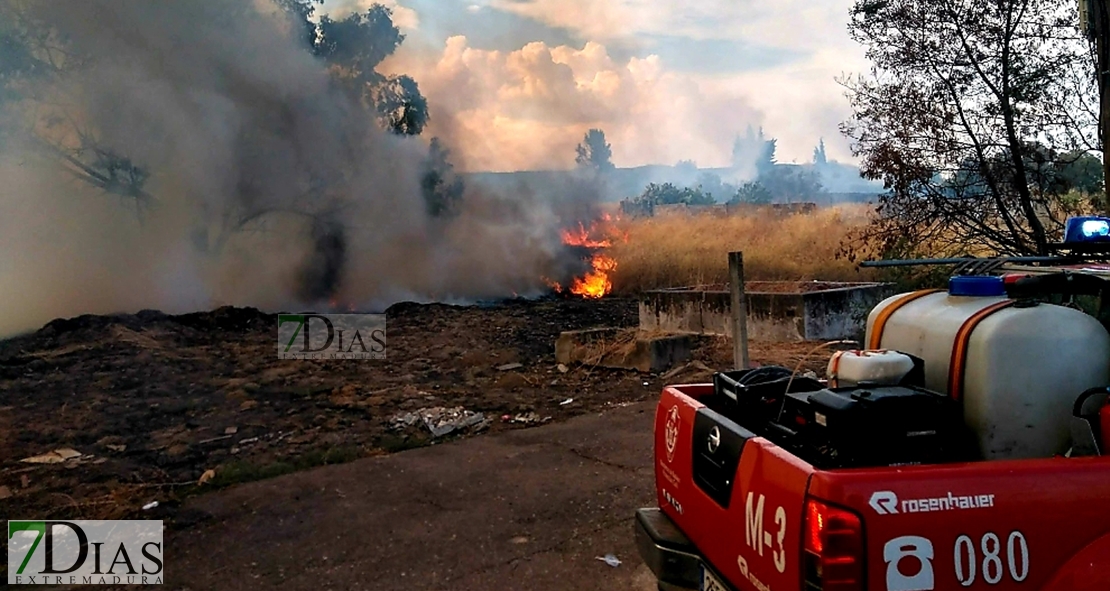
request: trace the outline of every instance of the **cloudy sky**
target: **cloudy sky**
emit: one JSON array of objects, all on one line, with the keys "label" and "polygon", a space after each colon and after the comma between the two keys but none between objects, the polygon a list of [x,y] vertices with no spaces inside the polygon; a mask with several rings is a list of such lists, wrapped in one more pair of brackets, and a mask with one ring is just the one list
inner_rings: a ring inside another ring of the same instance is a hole
[{"label": "cloudy sky", "polygon": [[[727,165],[734,136],[752,125],[779,139],[779,161],[808,161],[819,139],[825,138],[830,158],[850,162],[849,147],[836,128],[850,113],[837,77],[867,70],[862,49],[847,36],[846,25],[851,0],[698,0],[378,0],[394,8],[394,20],[408,37],[402,47],[382,68],[414,77],[431,103],[432,121],[427,134],[443,136],[455,150],[454,158],[466,170],[514,170],[571,167],[576,144],[591,126],[606,131],[618,166],[673,163],[691,159],[703,167]],[[374,0],[326,0],[323,10],[337,16],[370,5]]]}]

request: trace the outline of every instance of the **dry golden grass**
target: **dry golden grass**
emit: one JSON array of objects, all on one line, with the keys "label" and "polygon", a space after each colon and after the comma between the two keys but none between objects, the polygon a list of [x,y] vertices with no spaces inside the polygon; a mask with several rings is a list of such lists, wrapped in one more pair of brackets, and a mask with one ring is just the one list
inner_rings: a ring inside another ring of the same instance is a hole
[{"label": "dry golden grass", "polygon": [[855,264],[836,258],[836,252],[848,233],[866,223],[868,212],[865,206],[840,206],[822,209],[810,214],[778,215],[772,212],[754,212],[749,215],[725,217],[710,215],[673,215],[619,222],[628,240],[617,240],[608,253],[619,263],[612,279],[616,293],[635,293],[643,290],[728,283],[728,252],[743,251],[746,280],[791,280],[866,281],[874,279],[874,273],[857,269]]}]

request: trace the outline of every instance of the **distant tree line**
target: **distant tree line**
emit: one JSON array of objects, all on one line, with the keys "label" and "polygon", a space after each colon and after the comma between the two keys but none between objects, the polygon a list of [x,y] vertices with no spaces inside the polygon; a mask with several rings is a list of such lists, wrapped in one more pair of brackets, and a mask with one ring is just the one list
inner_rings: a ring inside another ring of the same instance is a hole
[{"label": "distant tree line", "polygon": [[[718,174],[706,172],[698,175],[693,185],[681,186],[673,182],[649,183],[633,201],[640,206],[671,205],[705,205],[719,203],[769,204],[775,202],[792,202],[813,201],[826,191],[821,182],[822,169],[829,164],[823,139],[815,149],[812,163],[802,164],[779,164],[776,157],[777,139],[766,137],[763,130],[749,127],[744,134],[737,137],[732,148],[733,168],[740,175],[753,174],[752,180],[736,184],[726,182]],[[590,129],[576,148],[576,162],[580,170],[591,171],[596,174],[604,174],[615,169],[612,159],[612,149],[602,129]],[[692,176],[697,170],[697,164],[685,159],[674,166],[678,172]]]}]

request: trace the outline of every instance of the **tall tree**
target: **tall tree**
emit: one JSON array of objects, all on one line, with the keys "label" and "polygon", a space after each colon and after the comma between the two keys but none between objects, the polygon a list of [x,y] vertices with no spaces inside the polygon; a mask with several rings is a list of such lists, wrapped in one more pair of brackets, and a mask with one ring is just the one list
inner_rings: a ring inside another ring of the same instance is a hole
[{"label": "tall tree", "polygon": [[732,150],[732,165],[734,169],[740,169],[749,166],[758,160],[765,150],[766,139],[762,127],[757,130],[749,124],[743,135],[739,135],[735,138]]},{"label": "tall tree", "polygon": [[758,176],[763,177],[772,173],[777,163],[776,155],[777,147],[777,139],[773,138],[763,142],[759,156],[756,162],[756,169]]},{"label": "tall tree", "polygon": [[819,167],[828,163],[825,144],[822,137],[817,147],[814,149],[813,164]]},{"label": "tall tree", "polygon": [[[1110,144],[1110,0],[1079,0],[1080,26],[1091,44],[1091,49],[1095,56],[1095,78],[1099,93],[1099,110],[1100,138],[1103,146]],[[1110,158],[1104,158],[1102,163],[1103,191],[1110,194]],[[1110,211],[1110,201],[1104,198],[1102,206],[1104,210]]]},{"label": "tall tree", "polygon": [[1075,22],[1075,2],[1068,0],[857,0],[851,11],[850,34],[865,46],[873,66],[870,74],[844,79],[854,114],[841,130],[854,140],[853,151],[861,158],[864,177],[883,180],[888,191],[881,199],[876,221],[863,235],[887,255],[905,255],[917,245],[926,244],[935,251],[961,252],[978,247],[1005,254],[1044,254],[1068,211],[1058,184],[1042,187],[1033,182],[1030,161],[1043,157],[1054,159],[1096,148],[1097,106],[1088,54]]},{"label": "tall tree", "polygon": [[582,142],[576,148],[576,162],[579,167],[591,169],[601,172],[605,172],[616,168],[611,160],[612,156],[611,145],[607,143],[604,131],[597,129],[590,129],[585,135]]},{"label": "tall tree", "polygon": [[421,186],[427,212],[433,217],[449,216],[457,213],[464,191],[464,185],[462,179],[454,173],[454,167],[449,161],[450,152],[442,144],[439,138],[432,138],[428,155],[424,161],[422,167]]},{"label": "tall tree", "polygon": [[374,112],[384,127],[399,135],[420,135],[429,119],[428,105],[415,80],[405,75],[385,76],[375,69],[402,44],[405,38],[393,21],[392,9],[380,4],[374,4],[364,12],[356,12],[340,20],[334,20],[326,15],[320,16],[318,26],[312,22],[316,4],[323,0],[279,0],[279,4],[298,31],[304,31],[303,36],[309,49],[329,64],[334,75],[344,84],[345,88],[369,110]]},{"label": "tall tree", "polygon": [[81,123],[65,106],[68,100],[59,90],[60,83],[69,76],[79,73],[90,62],[90,57],[71,50],[50,24],[38,18],[23,4],[8,0],[0,2],[0,143],[8,134],[15,134],[33,150],[57,162],[62,169],[76,178],[113,195],[124,198],[140,212],[154,200],[145,187],[150,173],[145,167],[100,140],[95,130]]}]

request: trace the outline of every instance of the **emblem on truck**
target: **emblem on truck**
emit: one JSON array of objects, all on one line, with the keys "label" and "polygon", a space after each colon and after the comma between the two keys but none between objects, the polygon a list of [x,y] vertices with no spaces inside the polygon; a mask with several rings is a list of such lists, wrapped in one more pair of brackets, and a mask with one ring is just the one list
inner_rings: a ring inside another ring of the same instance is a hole
[{"label": "emblem on truck", "polygon": [[869,504],[879,515],[897,514],[898,497],[892,491],[876,491],[871,497]]},{"label": "emblem on truck", "polygon": [[673,461],[674,454],[677,443],[679,430],[679,414],[677,405],[672,407],[668,413],[665,428],[665,445],[667,456],[667,462]]},{"label": "emblem on truck", "polygon": [[708,449],[710,453],[715,453],[721,442],[721,436],[720,429],[715,425],[710,431],[708,438]]}]

